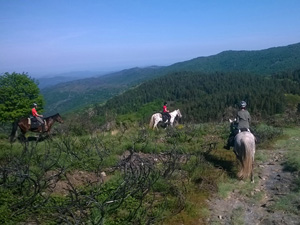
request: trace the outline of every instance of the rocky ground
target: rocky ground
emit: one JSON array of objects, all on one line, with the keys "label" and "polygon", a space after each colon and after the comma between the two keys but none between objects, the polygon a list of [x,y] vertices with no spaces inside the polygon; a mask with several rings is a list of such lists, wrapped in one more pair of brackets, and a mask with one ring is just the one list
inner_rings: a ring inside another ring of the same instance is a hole
[{"label": "rocky ground", "polygon": [[[255,184],[249,190],[248,192],[242,189],[247,185],[251,185],[249,181],[240,181],[237,186],[225,199],[217,196],[208,201],[211,216],[207,220],[207,224],[263,224],[267,225],[272,224],[288,224],[286,225],[300,224],[300,205],[293,208],[299,211],[297,212],[290,210],[279,210],[278,207],[274,207],[275,204],[278,204],[278,200],[290,194],[295,187],[294,181],[296,176],[296,174],[284,170],[283,164],[285,161],[285,155],[286,151],[281,149],[273,150],[257,150],[264,154],[266,160],[258,161],[255,166],[256,176]],[[295,198],[300,198],[299,196]],[[295,201],[299,203],[300,201]]]}]

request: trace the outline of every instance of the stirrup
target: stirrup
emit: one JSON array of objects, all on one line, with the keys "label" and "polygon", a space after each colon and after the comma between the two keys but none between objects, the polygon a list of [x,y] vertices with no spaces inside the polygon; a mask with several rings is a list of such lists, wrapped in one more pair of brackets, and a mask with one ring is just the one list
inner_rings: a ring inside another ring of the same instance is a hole
[{"label": "stirrup", "polygon": [[[247,127],[247,132],[250,132],[251,133],[250,129],[248,128]],[[238,129],[238,133],[242,132],[241,129]]]},{"label": "stirrup", "polygon": [[230,146],[226,145],[224,145],[223,148],[227,150],[230,150]]}]

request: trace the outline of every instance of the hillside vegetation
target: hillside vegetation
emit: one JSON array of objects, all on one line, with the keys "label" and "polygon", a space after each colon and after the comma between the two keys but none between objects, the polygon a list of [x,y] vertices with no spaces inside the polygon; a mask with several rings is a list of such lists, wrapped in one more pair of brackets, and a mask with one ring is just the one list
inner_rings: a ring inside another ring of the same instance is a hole
[{"label": "hillside vegetation", "polygon": [[171,110],[179,108],[184,117],[184,122],[202,122],[227,120],[235,115],[234,107],[238,108],[238,103],[242,100],[246,101],[253,116],[260,118],[269,118],[273,115],[283,113],[288,105],[288,103],[293,112],[299,110],[300,103],[298,97],[300,94],[300,69],[289,73],[282,73],[278,75],[266,76],[251,75],[246,73],[222,73],[206,74],[194,72],[184,72],[172,74],[144,83],[139,86],[111,99],[104,105],[95,108],[97,114],[102,120],[106,120],[112,119],[112,115],[115,115],[115,119],[135,121],[142,120],[147,122],[152,114],[161,110],[163,101],[169,101]]},{"label": "hillside vegetation", "polygon": [[219,54],[207,57],[201,57],[187,61],[174,64],[170,66],[164,67],[133,68],[95,78],[90,78],[59,84],[50,88],[46,88],[42,90],[46,103],[45,109],[49,114],[59,112],[61,113],[68,112],[96,103],[103,103],[108,99],[148,80],[169,74],[186,71],[191,72],[211,73],[218,72],[226,73],[237,72],[264,75],[270,75],[284,71],[292,71],[299,68],[300,62],[300,43],[283,47],[279,47],[256,51],[226,51]]},{"label": "hillside vegetation", "polygon": [[[10,124],[3,124],[0,129],[0,224],[103,224],[107,225],[148,224],[204,224],[210,214],[207,200],[217,193],[225,193],[232,179],[237,183],[238,164],[236,165],[234,152],[222,149],[229,134],[229,125],[226,119],[234,117],[237,104],[241,100],[246,100],[253,119],[251,126],[260,141],[257,146],[258,150],[271,145],[275,139],[283,138],[283,130],[300,124],[300,68],[266,75],[239,71],[211,72],[188,71],[170,72],[163,76],[159,76],[161,68],[147,68],[158,77],[142,83],[148,75],[137,78],[141,71],[137,67],[134,74],[131,69],[115,75],[115,79],[111,80],[107,77],[75,81],[71,91],[68,83],[58,85],[61,91],[51,92],[54,97],[62,101],[61,105],[75,104],[71,107],[79,107],[83,100],[86,105],[92,98],[96,104],[63,118],[65,124],[56,124],[52,130],[52,136],[35,137],[31,132],[26,134],[27,142],[9,143],[7,137],[11,130]],[[184,116],[178,126],[155,130],[147,129],[151,114],[161,110],[163,101],[168,101],[170,110],[179,108]],[[287,157],[286,168],[299,174],[299,159],[296,148],[298,141],[298,131],[292,139],[295,148]],[[99,103],[98,90],[109,99],[105,104]],[[263,160],[265,156],[257,151],[256,156]],[[250,193],[256,188],[252,185],[247,187]],[[288,200],[300,193],[298,188]],[[291,213],[297,214],[296,207],[291,207]],[[65,95],[69,97],[70,102],[60,98]],[[295,180],[295,185],[299,188],[299,180]],[[282,203],[275,205],[281,210]],[[128,72],[128,80],[123,75]],[[96,95],[86,95],[92,92]],[[293,204],[299,204],[297,199]],[[121,91],[125,92],[117,95]]]}]

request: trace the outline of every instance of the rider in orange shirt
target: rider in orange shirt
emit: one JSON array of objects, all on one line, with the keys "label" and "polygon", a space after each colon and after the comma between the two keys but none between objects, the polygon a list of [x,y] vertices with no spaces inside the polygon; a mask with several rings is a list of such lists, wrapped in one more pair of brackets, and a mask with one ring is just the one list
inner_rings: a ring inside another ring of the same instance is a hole
[{"label": "rider in orange shirt", "polygon": [[169,114],[169,110],[167,108],[167,102],[165,102],[163,108],[163,112],[162,113],[163,117],[165,115],[167,118],[167,123],[170,124],[171,115]]},{"label": "rider in orange shirt", "polygon": [[43,115],[38,114],[36,108],[37,108],[37,104],[35,103],[33,103],[32,114],[38,121],[41,125],[42,127],[42,131],[44,134],[45,130],[45,125],[43,119]]}]

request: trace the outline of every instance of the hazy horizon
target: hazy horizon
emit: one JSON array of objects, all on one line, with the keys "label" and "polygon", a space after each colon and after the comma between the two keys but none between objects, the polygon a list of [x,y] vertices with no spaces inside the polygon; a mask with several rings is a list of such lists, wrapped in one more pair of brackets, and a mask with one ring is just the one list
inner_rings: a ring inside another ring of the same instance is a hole
[{"label": "hazy horizon", "polygon": [[259,50],[298,43],[300,39],[300,16],[298,12],[300,2],[295,0],[287,1],[280,0],[276,1],[268,0],[261,2],[244,2],[238,0],[205,2],[193,0],[189,1],[176,0],[172,1],[163,1],[154,0],[150,2],[127,1],[113,0],[108,2],[92,0],[88,1],[74,0],[58,1],[60,0],[46,1],[35,0],[27,1],[18,0],[0,1],[0,24],[1,28],[0,39],[0,73],[7,72],[26,72],[33,77],[67,73],[74,71],[86,71],[108,73],[134,67],[161,66],[166,66],[198,57],[214,55],[227,50]]}]

